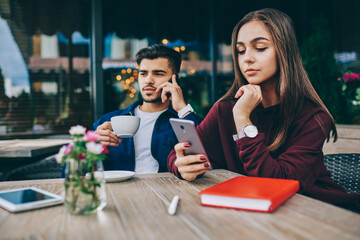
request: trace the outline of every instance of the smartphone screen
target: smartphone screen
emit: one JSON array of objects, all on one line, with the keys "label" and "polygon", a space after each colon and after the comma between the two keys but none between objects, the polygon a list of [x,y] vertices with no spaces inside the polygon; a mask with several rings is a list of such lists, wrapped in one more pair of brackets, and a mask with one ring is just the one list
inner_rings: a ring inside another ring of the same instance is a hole
[{"label": "smartphone screen", "polygon": [[54,199],[52,196],[46,195],[42,193],[35,191],[32,189],[27,189],[23,190],[9,192],[6,192],[0,193],[0,198],[2,198],[5,200],[14,204],[21,204],[39,201],[41,200]]},{"label": "smartphone screen", "polygon": [[0,206],[11,212],[18,212],[30,210],[49,206],[56,205],[63,203],[63,198],[55,194],[42,190],[35,187],[30,187],[26,188],[16,189],[0,191]]}]

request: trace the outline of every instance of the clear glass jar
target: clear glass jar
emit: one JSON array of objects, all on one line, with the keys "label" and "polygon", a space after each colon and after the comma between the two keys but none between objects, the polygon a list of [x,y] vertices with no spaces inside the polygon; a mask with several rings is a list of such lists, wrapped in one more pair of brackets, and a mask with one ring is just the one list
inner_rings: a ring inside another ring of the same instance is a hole
[{"label": "clear glass jar", "polygon": [[72,214],[87,214],[94,213],[101,210],[106,206],[107,202],[106,189],[102,162],[83,160],[71,159],[66,162],[65,171],[65,204],[68,208]]}]

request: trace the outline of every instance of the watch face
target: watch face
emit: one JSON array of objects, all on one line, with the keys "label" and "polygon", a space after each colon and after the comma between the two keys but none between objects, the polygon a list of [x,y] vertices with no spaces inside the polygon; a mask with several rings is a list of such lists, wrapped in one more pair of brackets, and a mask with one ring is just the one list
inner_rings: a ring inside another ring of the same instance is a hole
[{"label": "watch face", "polygon": [[244,130],[245,133],[247,137],[251,138],[255,138],[258,134],[258,130],[257,130],[256,126],[252,125],[249,125],[245,127]]}]

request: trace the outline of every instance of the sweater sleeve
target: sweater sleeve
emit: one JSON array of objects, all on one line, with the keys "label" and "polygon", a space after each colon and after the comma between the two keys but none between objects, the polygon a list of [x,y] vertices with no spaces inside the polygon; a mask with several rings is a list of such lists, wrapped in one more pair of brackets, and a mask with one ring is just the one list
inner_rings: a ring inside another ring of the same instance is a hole
[{"label": "sweater sleeve", "polygon": [[[257,137],[252,139],[248,138],[244,138],[237,140],[237,147],[240,159],[243,163],[245,171],[249,176],[255,176],[275,178],[281,178],[294,179],[300,181],[300,192],[304,192],[311,186],[312,186],[323,170],[323,155],[322,148],[327,135],[330,131],[331,125],[331,118],[324,112],[318,112],[310,118],[306,120],[302,119],[295,122],[287,140],[280,155],[275,158],[271,155],[265,144],[265,137],[264,133],[260,133]],[[323,126],[319,126],[321,121]]]},{"label": "sweater sleeve", "polygon": [[189,114],[184,117],[184,119],[191,120],[194,122],[195,126],[198,126],[201,122],[203,119],[199,116],[193,112],[190,112]]}]

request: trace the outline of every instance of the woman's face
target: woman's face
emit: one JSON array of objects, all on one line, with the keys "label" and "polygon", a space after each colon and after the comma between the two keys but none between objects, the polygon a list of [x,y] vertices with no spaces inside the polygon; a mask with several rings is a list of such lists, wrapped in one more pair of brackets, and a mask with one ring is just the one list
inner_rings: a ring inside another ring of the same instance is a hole
[{"label": "woman's face", "polygon": [[265,24],[259,21],[252,21],[247,23],[241,27],[238,33],[236,46],[238,53],[238,62],[240,70],[243,75],[251,85],[252,84],[258,85],[270,79],[275,80],[278,70],[278,66],[274,43],[271,36],[267,30]]}]

